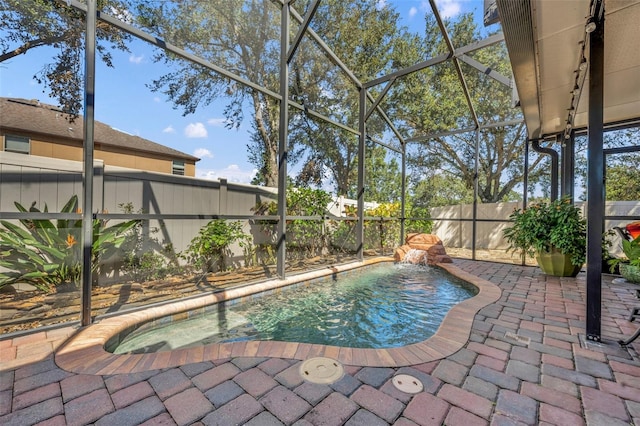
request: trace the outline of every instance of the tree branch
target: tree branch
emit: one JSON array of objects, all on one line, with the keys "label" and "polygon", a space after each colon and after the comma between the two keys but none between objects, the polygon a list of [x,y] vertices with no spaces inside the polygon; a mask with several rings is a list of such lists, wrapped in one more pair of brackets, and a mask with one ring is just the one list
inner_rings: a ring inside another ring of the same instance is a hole
[{"label": "tree branch", "polygon": [[46,38],[41,38],[32,40],[25,43],[21,46],[11,51],[4,53],[0,55],[0,63],[25,53],[29,50],[38,47],[46,45],[51,45],[55,43],[61,42],[67,38],[67,33],[63,33],[62,35],[58,36],[54,36]]}]

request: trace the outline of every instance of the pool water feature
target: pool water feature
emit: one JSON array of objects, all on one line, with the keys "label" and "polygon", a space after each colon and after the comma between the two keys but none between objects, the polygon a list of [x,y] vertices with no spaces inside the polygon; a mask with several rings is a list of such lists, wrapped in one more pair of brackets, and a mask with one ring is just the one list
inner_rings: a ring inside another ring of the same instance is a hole
[{"label": "pool water feature", "polygon": [[271,340],[321,344],[357,348],[392,348],[423,341],[433,335],[452,306],[475,295],[478,291],[476,287],[437,268],[416,265],[383,263],[358,270],[343,277],[340,273],[322,282],[288,287],[276,292],[236,303],[232,301],[209,306],[206,311],[184,315],[184,320],[170,321],[171,317],[145,324],[126,336],[120,336],[120,342],[113,352],[118,354],[156,352],[216,343],[252,340]]}]

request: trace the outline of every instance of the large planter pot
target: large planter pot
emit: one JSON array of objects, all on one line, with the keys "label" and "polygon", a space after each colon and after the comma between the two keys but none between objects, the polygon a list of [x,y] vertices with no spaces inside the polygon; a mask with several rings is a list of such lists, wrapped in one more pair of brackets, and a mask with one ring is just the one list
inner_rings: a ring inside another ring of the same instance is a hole
[{"label": "large planter pot", "polygon": [[627,263],[620,263],[619,265],[620,273],[627,281],[640,284],[640,267],[631,265]]},{"label": "large planter pot", "polygon": [[571,264],[571,257],[562,253],[558,250],[552,247],[549,251],[542,251],[537,253],[536,260],[539,266],[544,273],[548,275],[564,277],[575,277],[579,272],[582,267]]}]

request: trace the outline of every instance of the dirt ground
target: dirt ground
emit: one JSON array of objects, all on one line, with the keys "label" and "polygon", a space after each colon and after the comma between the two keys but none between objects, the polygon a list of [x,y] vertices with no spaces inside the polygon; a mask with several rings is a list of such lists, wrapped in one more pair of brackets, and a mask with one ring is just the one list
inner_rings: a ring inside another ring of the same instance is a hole
[{"label": "dirt ground", "polygon": [[[276,277],[277,273],[274,265],[240,269],[228,272],[212,273],[205,276],[175,276],[155,281],[118,283],[94,286],[92,293],[92,315],[102,315],[161,302],[178,299],[221,290],[232,287],[249,284]],[[28,291],[4,288],[0,295],[0,335],[80,320],[80,290],[48,293],[36,291]],[[354,257],[347,258],[334,256],[317,256],[312,258],[289,263],[286,268],[288,275],[355,260]],[[521,260],[502,251],[476,250],[476,260],[482,260],[515,264],[521,264]],[[446,248],[447,253],[454,258],[471,259],[471,250],[466,249]],[[535,265],[535,261],[530,258],[526,264]],[[367,253],[371,255],[380,255],[380,253]],[[383,255],[393,255],[390,251]]]}]

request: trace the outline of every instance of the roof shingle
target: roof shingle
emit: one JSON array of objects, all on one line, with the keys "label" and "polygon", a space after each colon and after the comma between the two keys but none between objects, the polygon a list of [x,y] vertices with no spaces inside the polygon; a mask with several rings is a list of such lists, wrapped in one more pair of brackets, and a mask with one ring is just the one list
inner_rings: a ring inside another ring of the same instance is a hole
[{"label": "roof shingle", "polygon": [[[84,129],[84,120],[82,116],[78,117],[73,123],[68,121],[68,115],[56,106],[44,104],[36,100],[32,100],[12,98],[0,98],[0,126],[6,130],[18,130],[31,133],[73,139],[82,142]],[[182,159],[197,162],[199,158],[137,136],[131,135],[115,129],[99,121],[95,121],[94,132],[94,141],[104,147],[113,147],[159,155],[176,159]]]}]

